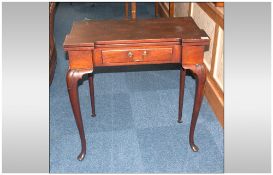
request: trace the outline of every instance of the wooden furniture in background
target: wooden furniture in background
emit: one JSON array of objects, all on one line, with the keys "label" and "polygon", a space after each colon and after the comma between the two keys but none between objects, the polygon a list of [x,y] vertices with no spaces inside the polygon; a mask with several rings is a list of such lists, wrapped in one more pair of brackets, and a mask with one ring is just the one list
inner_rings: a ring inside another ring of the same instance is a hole
[{"label": "wooden furniture in background", "polygon": [[64,42],[64,50],[68,52],[69,60],[69,69],[67,75],[67,86],[72,108],[81,139],[82,148],[77,160],[83,160],[86,153],[86,143],[78,96],[78,81],[85,75],[89,75],[89,80],[92,109],[92,116],[95,116],[94,86],[93,84],[94,68],[99,67],[109,67],[137,65],[164,64],[178,64],[181,68],[178,118],[178,122],[182,123],[182,113],[184,90],[185,70],[191,70],[196,77],[196,91],[192,116],[190,129],[189,140],[190,146],[193,151],[198,151],[198,147],[194,144],[194,132],[202,100],[204,87],[206,78],[206,72],[203,63],[203,58],[204,52],[209,44],[210,40],[206,33],[197,26],[191,17],[183,18],[162,18],[139,20],[119,20],[93,21],[84,21],[74,22],[70,34],[67,35]]},{"label": "wooden furniture in background", "polygon": [[131,5],[131,11],[132,19],[136,19],[136,13],[137,7],[136,6],[136,2],[132,2]]},{"label": "wooden furniture in background", "polygon": [[[132,19],[136,19],[136,2],[131,2],[131,15]],[[125,18],[128,18],[129,4],[128,2],[123,3],[125,4],[125,8],[124,12],[125,14]]]},{"label": "wooden furniture in background", "polygon": [[[164,6],[160,4],[162,3],[156,2],[155,3],[155,16],[159,16],[159,13],[160,11],[160,14],[165,14],[166,12],[166,15],[162,15],[160,16],[169,17],[173,17],[174,15],[174,3],[172,2],[168,3],[168,7],[161,8]],[[136,19],[136,11],[137,7],[136,6],[136,2],[131,2],[131,13],[132,19]],[[128,18],[129,7],[129,3],[127,2],[125,2],[124,12],[125,14],[125,18]],[[162,7],[160,8],[161,10],[159,11],[159,7]]]},{"label": "wooden furniture in background", "polygon": [[212,2],[214,3],[216,7],[224,7],[224,2]]},{"label": "wooden furniture in background", "polygon": [[54,2],[50,2],[49,5],[49,85],[51,85],[52,81],[53,81],[55,69],[57,61],[56,56],[56,51],[54,39],[54,21],[55,11],[56,3]]},{"label": "wooden furniture in background", "polygon": [[155,2],[155,6],[157,10],[156,11],[156,16],[160,16],[159,15],[163,17],[174,17],[174,2]]},{"label": "wooden furniture in background", "polygon": [[126,2],[124,4],[124,14],[125,18],[128,18],[129,8],[129,4],[130,3]]}]

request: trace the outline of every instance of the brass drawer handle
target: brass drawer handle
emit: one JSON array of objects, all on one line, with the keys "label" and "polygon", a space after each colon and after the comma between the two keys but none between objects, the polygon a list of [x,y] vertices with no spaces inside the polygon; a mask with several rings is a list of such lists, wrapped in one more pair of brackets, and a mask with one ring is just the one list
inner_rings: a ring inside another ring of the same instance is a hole
[{"label": "brass drawer handle", "polygon": [[147,56],[148,54],[149,53],[145,50],[143,53],[143,56]]},{"label": "brass drawer handle", "polygon": [[130,50],[128,53],[128,57],[132,58],[134,56],[132,52]]}]

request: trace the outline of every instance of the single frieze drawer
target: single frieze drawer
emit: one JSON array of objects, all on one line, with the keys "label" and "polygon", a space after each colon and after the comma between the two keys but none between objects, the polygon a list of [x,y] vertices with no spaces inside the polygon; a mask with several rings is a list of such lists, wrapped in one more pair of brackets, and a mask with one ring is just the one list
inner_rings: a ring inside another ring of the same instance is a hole
[{"label": "single frieze drawer", "polygon": [[127,64],[133,63],[135,64],[143,62],[152,62],[150,63],[163,61],[168,62],[173,62],[174,56],[175,58],[174,51],[174,47],[158,47],[152,48],[154,47],[148,48],[150,47],[146,48],[129,48],[123,49],[125,48],[119,49],[120,48],[110,49],[105,49],[101,50],[102,65],[103,64],[111,64],[111,63],[115,64],[122,63],[129,63]]},{"label": "single frieze drawer", "polygon": [[104,50],[102,51],[102,55],[103,63],[120,63],[135,62],[139,62],[146,61],[144,62],[155,61],[167,61],[172,59],[173,49],[171,48],[162,48],[158,49],[154,48],[149,48],[145,49],[126,49],[108,50]]}]

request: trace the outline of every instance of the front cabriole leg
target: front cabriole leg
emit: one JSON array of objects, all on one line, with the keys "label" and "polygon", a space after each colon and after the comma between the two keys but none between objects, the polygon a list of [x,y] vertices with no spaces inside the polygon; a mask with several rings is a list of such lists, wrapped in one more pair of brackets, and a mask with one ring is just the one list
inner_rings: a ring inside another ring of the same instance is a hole
[{"label": "front cabriole leg", "polygon": [[204,88],[206,77],[206,73],[205,68],[203,64],[197,64],[195,65],[184,65],[182,66],[186,69],[190,69],[193,72],[196,77],[196,88],[194,104],[191,122],[189,138],[189,142],[192,150],[195,152],[196,152],[200,149],[195,145],[194,140],[194,134],[195,128],[199,113],[203,97]]},{"label": "front cabriole leg", "polygon": [[76,70],[78,69],[72,69],[68,70],[66,78],[67,83],[67,87],[71,104],[77,126],[79,133],[81,141],[81,152],[78,156],[77,159],[80,160],[80,161],[84,159],[86,152],[86,142],[83,125],[82,118],[81,114],[80,107],[78,92],[78,81],[83,78],[82,77],[83,75],[94,72],[93,71],[93,70],[82,69]]}]

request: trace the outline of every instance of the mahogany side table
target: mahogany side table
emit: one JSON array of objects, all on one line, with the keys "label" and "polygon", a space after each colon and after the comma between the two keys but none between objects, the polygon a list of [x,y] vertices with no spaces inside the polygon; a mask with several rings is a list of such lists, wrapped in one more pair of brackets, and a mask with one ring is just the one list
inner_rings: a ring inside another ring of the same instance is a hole
[{"label": "mahogany side table", "polygon": [[95,104],[93,78],[94,75],[93,68],[98,67],[127,66],[132,65],[164,64],[181,64],[180,77],[179,107],[178,112],[178,122],[182,123],[182,114],[184,90],[184,82],[187,69],[191,70],[196,77],[196,91],[190,128],[189,139],[190,147],[194,152],[198,151],[198,147],[194,143],[194,132],[203,96],[203,92],[206,76],[205,68],[203,62],[204,51],[208,48],[210,40],[207,34],[199,28],[191,17],[180,17],[178,18],[164,18],[137,20],[118,20],[82,21],[74,22],[70,34],[67,35],[63,44],[64,50],[68,52],[69,60],[69,68],[66,79],[69,96],[76,123],[78,128],[81,141],[81,152],[78,157],[78,160],[83,160],[86,153],[86,143],[78,96],[78,82],[85,74],[89,74],[89,83],[91,100],[92,116],[95,116]]}]

